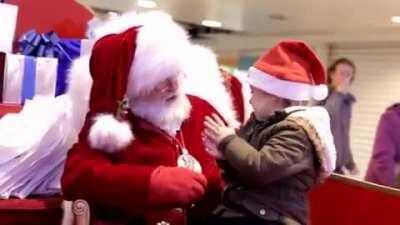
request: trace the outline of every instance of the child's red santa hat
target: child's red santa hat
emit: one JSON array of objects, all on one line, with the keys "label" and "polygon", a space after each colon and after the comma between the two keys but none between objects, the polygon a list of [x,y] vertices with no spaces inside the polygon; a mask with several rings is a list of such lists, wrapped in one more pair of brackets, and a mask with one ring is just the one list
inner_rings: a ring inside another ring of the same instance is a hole
[{"label": "child's red santa hat", "polygon": [[[169,15],[159,12],[151,12],[132,22],[135,26],[129,28],[119,33],[114,33],[106,35],[97,40],[93,48],[90,60],[90,71],[93,81],[90,97],[88,119],[93,117],[94,121],[89,130],[88,141],[91,147],[111,153],[124,149],[134,138],[129,122],[124,121],[124,115],[128,109],[127,104],[130,98],[149,92],[160,82],[170,77],[179,75],[183,59],[190,43],[184,30],[174,22]],[[122,27],[127,25],[132,16],[120,17]]]},{"label": "child's red santa hat", "polygon": [[328,90],[326,84],[326,73],[323,65],[318,57],[310,47],[305,43],[301,41],[291,40],[287,40],[279,43],[259,58],[249,71],[249,84],[264,91],[282,98],[298,101],[321,100],[327,98]]}]

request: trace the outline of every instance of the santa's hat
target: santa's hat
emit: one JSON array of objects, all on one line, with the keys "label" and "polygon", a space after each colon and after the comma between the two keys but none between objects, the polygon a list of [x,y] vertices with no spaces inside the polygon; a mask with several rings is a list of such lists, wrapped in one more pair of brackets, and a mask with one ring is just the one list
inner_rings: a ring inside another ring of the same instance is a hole
[{"label": "santa's hat", "polygon": [[[172,76],[180,75],[181,66],[186,50],[190,44],[184,30],[175,23],[169,15],[161,12],[152,12],[145,15],[139,20],[131,21],[135,26],[118,33],[114,33],[106,35],[97,40],[93,48],[90,60],[90,71],[93,81],[89,103],[89,117],[95,119],[89,130],[88,140],[91,148],[100,149],[110,153],[121,150],[133,140],[133,134],[129,124],[123,119],[127,111],[129,99],[149,92],[160,82]],[[121,24],[129,24],[130,17],[122,17]],[[142,21],[138,26],[137,21]]]},{"label": "santa's hat", "polygon": [[326,84],[326,75],[324,67],[318,57],[308,45],[302,41],[288,40],[279,43],[259,58],[249,71],[249,83],[253,86],[273,95],[283,98],[297,101],[322,100],[327,97],[328,91]]}]

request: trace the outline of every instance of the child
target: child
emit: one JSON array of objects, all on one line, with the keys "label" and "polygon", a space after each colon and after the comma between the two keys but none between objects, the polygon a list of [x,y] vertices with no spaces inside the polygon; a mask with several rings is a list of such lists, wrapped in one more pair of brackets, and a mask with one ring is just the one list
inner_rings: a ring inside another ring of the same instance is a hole
[{"label": "child", "polygon": [[202,222],[206,224],[306,224],[308,215],[307,194],[309,190],[332,172],[335,166],[336,153],[330,128],[329,114],[323,107],[311,107],[299,106],[305,103],[309,104],[314,100],[322,100],[327,96],[326,75],[323,65],[311,48],[301,41],[282,41],[267,52],[250,68],[248,77],[252,92],[251,102],[254,112],[249,120],[236,135],[234,129],[226,126],[216,115],[206,118],[204,140],[210,154],[219,159],[224,161],[225,165],[224,169],[227,185],[223,194],[223,204],[216,210],[214,215]]}]

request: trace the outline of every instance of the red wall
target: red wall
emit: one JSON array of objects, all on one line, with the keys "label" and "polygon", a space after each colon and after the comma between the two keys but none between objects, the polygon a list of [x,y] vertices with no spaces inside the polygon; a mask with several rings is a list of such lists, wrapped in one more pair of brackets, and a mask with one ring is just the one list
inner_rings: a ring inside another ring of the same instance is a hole
[{"label": "red wall", "polygon": [[61,37],[68,38],[83,38],[85,33],[87,21],[92,18],[92,14],[85,8],[77,3],[73,0],[6,0],[5,3],[18,5],[18,17],[15,38],[18,39],[22,33],[34,28],[39,32],[47,32],[53,30]]}]

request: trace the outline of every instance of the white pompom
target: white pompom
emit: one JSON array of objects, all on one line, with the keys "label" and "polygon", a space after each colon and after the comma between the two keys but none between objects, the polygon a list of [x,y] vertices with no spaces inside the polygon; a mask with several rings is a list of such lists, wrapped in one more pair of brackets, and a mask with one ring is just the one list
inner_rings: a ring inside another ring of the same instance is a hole
[{"label": "white pompom", "polygon": [[312,88],[312,98],[315,100],[319,100],[317,101],[324,100],[328,95],[328,89],[326,85],[318,85]]},{"label": "white pompom", "polygon": [[89,132],[88,139],[90,147],[109,153],[114,153],[118,152],[122,150],[129,145],[134,138],[132,131],[128,122],[122,122],[117,120],[113,115],[109,114],[102,114],[95,117],[95,122],[91,127]]}]

